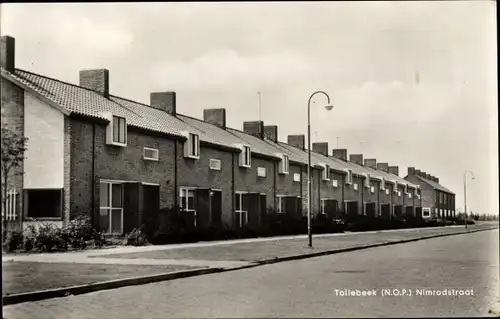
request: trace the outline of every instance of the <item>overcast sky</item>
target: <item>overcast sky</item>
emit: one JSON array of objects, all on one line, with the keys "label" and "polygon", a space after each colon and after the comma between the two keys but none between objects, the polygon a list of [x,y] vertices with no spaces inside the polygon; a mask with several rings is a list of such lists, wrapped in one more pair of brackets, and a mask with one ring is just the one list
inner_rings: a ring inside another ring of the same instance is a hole
[{"label": "overcast sky", "polygon": [[339,140],[339,148],[347,148],[349,154],[362,152],[364,157],[399,166],[401,177],[405,176],[409,165],[439,177],[441,183],[456,193],[456,206],[463,209],[463,172],[472,169],[477,179],[468,182],[468,207],[477,212],[498,213],[498,183],[496,3],[492,1],[455,1],[433,2],[416,1],[412,2],[331,2],[305,3],[295,2],[215,3],[1,4],[1,33],[16,37],[16,64],[19,68],[78,84],[78,70],[92,68],[110,69],[110,89],[112,94],[148,103],[150,92],[172,90],[177,92],[178,112],[200,118],[204,108],[223,107],[227,109],[228,125],[241,130],[243,120],[259,120],[257,91],[262,91],[261,118],[265,124],[279,125],[279,140],[286,141],[287,134],[306,134],[307,102],[311,93],[317,90],[327,90],[335,107],[330,113],[321,107],[327,100],[321,95],[315,96],[312,114],[313,142],[327,141],[331,150]]}]

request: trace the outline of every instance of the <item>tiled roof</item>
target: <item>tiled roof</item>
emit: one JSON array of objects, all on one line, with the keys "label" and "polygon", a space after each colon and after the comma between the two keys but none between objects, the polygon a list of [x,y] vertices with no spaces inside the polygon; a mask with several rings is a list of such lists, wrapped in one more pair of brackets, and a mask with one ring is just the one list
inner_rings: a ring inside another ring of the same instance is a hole
[{"label": "tiled roof", "polygon": [[280,150],[264,140],[249,134],[240,131],[232,128],[227,128],[227,132],[231,133],[241,140],[246,144],[250,146],[252,152],[256,152],[260,154],[270,156],[275,158],[280,159],[276,154],[281,153]]},{"label": "tiled roof", "polygon": [[455,195],[454,194],[456,193],[454,193],[440,184],[430,180],[424,178],[420,176],[416,176],[416,177],[432,186],[435,189]]}]

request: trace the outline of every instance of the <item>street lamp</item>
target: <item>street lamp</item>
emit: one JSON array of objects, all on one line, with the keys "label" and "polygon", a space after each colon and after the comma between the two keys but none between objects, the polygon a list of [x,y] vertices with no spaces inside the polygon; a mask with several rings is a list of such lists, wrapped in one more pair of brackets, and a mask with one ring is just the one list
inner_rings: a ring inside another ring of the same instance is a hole
[{"label": "street lamp", "polygon": [[312,193],[311,172],[311,141],[310,108],[310,104],[313,96],[319,93],[324,94],[327,98],[328,104],[324,106],[326,110],[329,111],[333,109],[333,105],[330,104],[330,98],[326,92],[322,91],[315,91],[310,97],[308,103],[308,168],[307,172],[308,178],[308,211],[307,215],[308,227],[308,232],[309,248],[312,248],[312,243],[311,220],[312,202],[311,197]]},{"label": "street lamp", "polygon": [[467,203],[466,186],[466,177],[468,172],[472,174],[471,175],[472,179],[475,179],[474,174],[472,171],[468,170],[467,169],[464,173],[464,199],[465,217],[465,229],[467,229]]}]

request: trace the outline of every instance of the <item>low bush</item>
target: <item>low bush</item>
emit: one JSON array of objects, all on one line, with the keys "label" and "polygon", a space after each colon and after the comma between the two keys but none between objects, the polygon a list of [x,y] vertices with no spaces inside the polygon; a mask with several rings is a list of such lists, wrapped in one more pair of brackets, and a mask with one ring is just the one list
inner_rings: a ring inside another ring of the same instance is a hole
[{"label": "low bush", "polygon": [[22,231],[17,230],[13,230],[9,232],[8,232],[6,240],[6,249],[9,251],[14,251],[23,247],[24,240],[24,236]]},{"label": "low bush", "polygon": [[131,232],[125,236],[124,245],[141,246],[148,244],[148,242],[147,237],[145,233],[142,229],[136,229],[138,228],[134,229]]},{"label": "low bush", "polygon": [[65,235],[63,234],[62,229],[58,227],[53,224],[44,224],[39,228],[35,238],[35,246],[39,251],[44,252],[50,252],[54,251],[67,250],[68,246]]}]

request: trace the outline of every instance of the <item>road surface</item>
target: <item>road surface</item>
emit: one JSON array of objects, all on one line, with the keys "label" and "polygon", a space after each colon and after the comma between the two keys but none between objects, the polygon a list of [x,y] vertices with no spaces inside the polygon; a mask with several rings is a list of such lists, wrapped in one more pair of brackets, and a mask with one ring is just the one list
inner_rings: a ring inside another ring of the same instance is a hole
[{"label": "road surface", "polygon": [[[105,291],[4,307],[4,318],[146,318],[267,317],[398,317],[485,316],[498,295],[499,279],[499,229],[488,231],[445,237],[303,260],[263,266],[249,269]],[[426,293],[439,293],[448,288],[448,293],[465,294],[462,296],[427,296],[416,295],[424,289]],[[376,296],[341,296],[341,292],[349,295],[349,290],[376,293]],[[382,296],[385,287],[394,293],[407,294],[404,296]]]}]

